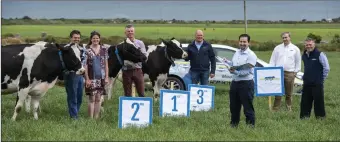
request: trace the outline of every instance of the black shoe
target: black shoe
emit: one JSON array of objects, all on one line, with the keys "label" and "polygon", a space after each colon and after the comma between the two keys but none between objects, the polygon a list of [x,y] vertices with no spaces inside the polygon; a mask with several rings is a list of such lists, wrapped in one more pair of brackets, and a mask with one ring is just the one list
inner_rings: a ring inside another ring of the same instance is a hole
[{"label": "black shoe", "polygon": [[255,128],[255,125],[253,124],[247,124],[247,126],[251,128]]},{"label": "black shoe", "polygon": [[239,127],[238,126],[238,124],[230,124],[230,127],[235,128]]},{"label": "black shoe", "polygon": [[301,121],[302,120],[309,119],[311,117],[307,116],[300,116]]},{"label": "black shoe", "polygon": [[316,116],[316,119],[319,120],[324,120],[325,118],[325,116]]}]

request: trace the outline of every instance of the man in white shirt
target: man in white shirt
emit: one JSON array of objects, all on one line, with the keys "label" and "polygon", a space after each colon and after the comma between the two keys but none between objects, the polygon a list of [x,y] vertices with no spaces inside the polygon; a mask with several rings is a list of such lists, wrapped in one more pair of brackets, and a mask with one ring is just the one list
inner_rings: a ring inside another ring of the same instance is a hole
[{"label": "man in white shirt", "polygon": [[248,68],[230,69],[228,70],[233,76],[232,82],[231,82],[229,94],[230,106],[231,119],[230,123],[231,127],[237,127],[240,120],[240,116],[241,106],[243,106],[243,111],[246,118],[246,124],[254,128],[255,126],[255,110],[253,105],[254,93],[254,68],[257,61],[257,57],[255,53],[249,48],[250,36],[247,34],[241,34],[239,37],[239,50],[236,51],[232,58],[231,66],[238,66],[246,64],[252,65]]},{"label": "man in white shirt", "polygon": [[[301,58],[300,49],[295,45],[291,43],[290,33],[289,32],[285,32],[281,34],[281,35],[283,42],[282,44],[276,46],[273,51],[271,56],[270,63],[271,66],[279,67],[283,67],[284,71],[284,80],[285,96],[287,109],[290,111],[292,110],[292,96],[294,84],[295,75],[300,71],[301,67]],[[275,99],[273,109],[275,111],[279,110],[281,103],[281,96],[275,96]]]}]

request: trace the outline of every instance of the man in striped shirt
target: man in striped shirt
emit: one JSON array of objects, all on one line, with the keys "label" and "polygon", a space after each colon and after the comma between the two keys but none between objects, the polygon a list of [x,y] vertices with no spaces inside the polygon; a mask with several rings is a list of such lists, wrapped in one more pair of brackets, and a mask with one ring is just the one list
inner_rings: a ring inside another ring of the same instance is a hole
[{"label": "man in striped shirt", "polygon": [[[270,59],[270,63],[268,63],[272,66],[278,67],[279,66],[283,67],[284,71],[284,82],[286,106],[289,111],[293,110],[292,109],[292,96],[294,84],[294,80],[297,73],[298,72],[300,71],[301,67],[301,58],[300,49],[295,45],[291,43],[290,33],[289,32],[285,32],[281,34],[281,35],[283,42],[282,44],[276,46],[273,51]],[[275,96],[275,99],[273,109],[275,111],[279,110],[281,103],[281,96]]]},{"label": "man in striped shirt", "polygon": [[[132,92],[131,88],[132,88],[133,81],[136,87],[136,90],[140,98],[145,96],[144,91],[144,77],[142,69],[142,62],[136,63],[126,60],[124,60],[124,64],[122,68],[123,87],[124,91],[124,95],[127,96],[131,97],[132,96]],[[127,25],[125,28],[125,33],[126,37],[136,46],[134,47],[138,48],[147,58],[148,56],[144,42],[135,38],[135,28],[131,25]]]}]

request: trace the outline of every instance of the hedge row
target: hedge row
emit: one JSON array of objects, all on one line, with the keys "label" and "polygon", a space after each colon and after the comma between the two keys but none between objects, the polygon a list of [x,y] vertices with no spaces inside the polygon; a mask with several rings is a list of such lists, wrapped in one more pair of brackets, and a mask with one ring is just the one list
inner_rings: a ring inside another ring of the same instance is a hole
[{"label": "hedge row", "polygon": [[[39,41],[43,41],[61,43],[68,43],[70,38],[66,37],[54,37],[50,35],[49,35],[44,38],[27,38],[23,39],[19,38],[16,38],[15,35],[7,34],[2,36],[2,45],[12,44],[33,43]],[[272,51],[276,45],[280,44],[280,42],[269,41],[265,42],[261,42],[251,41],[251,49],[255,51]],[[330,42],[332,43],[327,43],[317,44],[317,46],[320,50],[325,51],[340,51],[340,43],[338,42]],[[125,37],[115,36],[112,36],[108,37],[101,37],[101,42],[105,44],[115,45],[122,41]],[[213,39],[208,41],[211,43],[227,45],[233,47],[238,47],[238,41],[232,40],[217,40]],[[143,40],[146,45],[156,44],[160,44],[160,39],[153,39],[141,38],[139,39]],[[192,42],[192,39],[176,39],[178,40],[182,43],[188,43]],[[89,37],[83,36],[81,42],[86,44],[90,40]],[[300,43],[298,43],[294,45],[296,45],[301,49],[299,50],[304,50],[304,44]]]}]

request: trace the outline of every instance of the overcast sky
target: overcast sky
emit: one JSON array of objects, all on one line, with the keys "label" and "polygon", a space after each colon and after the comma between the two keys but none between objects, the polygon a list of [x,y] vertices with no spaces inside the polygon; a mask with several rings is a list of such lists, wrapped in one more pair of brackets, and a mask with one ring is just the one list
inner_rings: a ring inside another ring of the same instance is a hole
[{"label": "overcast sky", "polygon": [[[165,19],[169,20],[174,18],[181,20],[239,20],[243,19],[243,1],[162,1],[164,2],[153,1],[82,1],[24,1],[2,0],[2,17],[7,18],[20,18],[26,15],[33,18],[101,18],[114,18],[123,17],[131,19]],[[247,1],[247,19],[264,20],[300,20],[304,19],[311,20],[320,20],[327,17],[332,18],[340,17],[340,1],[257,1]]]}]

